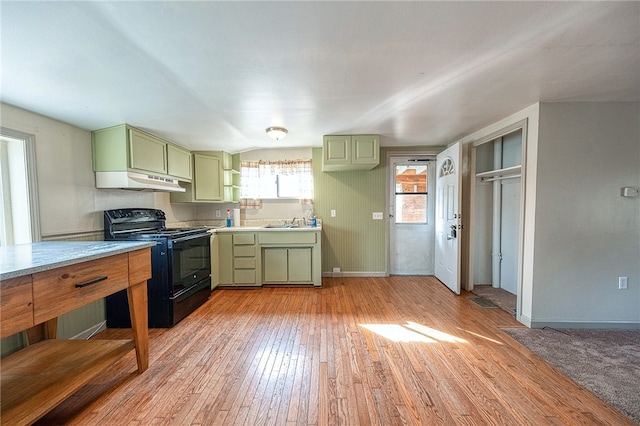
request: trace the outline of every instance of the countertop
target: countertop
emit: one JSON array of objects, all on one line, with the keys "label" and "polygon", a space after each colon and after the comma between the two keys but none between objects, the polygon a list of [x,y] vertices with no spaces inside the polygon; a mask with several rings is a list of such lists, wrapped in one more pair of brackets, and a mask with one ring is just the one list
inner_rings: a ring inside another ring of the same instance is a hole
[{"label": "countertop", "polygon": [[0,247],[0,280],[18,277],[73,264],[92,260],[154,246],[156,242],[128,241],[107,241],[73,242],[62,241],[58,242],[41,242]]},{"label": "countertop", "polygon": [[210,232],[216,233],[235,232],[245,232],[243,231],[252,232],[300,232],[304,231],[309,232],[319,232],[323,229],[319,226],[315,227],[304,226],[287,228],[279,227],[252,226],[242,226],[238,227],[221,227],[211,228]]}]

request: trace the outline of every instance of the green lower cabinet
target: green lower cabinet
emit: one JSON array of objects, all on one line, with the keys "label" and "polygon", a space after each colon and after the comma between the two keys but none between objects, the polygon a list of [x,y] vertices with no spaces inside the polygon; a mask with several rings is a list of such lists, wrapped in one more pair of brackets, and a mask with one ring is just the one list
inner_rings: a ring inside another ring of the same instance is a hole
[{"label": "green lower cabinet", "polygon": [[217,258],[212,260],[212,273],[218,280],[214,279],[214,285],[226,286],[233,285],[233,270],[234,266],[232,233],[218,233],[214,238],[217,242],[216,251],[217,249]]},{"label": "green lower cabinet", "polygon": [[266,283],[286,283],[288,280],[288,249],[284,248],[265,248],[263,251],[263,281]]},{"label": "green lower cabinet", "polygon": [[231,287],[259,286],[263,284],[298,284],[307,285],[311,284],[318,287],[322,286],[321,271],[321,257],[320,236],[318,232],[297,232],[293,231],[269,232],[250,232],[240,231],[216,233],[212,241],[216,241],[212,250],[212,272],[214,287],[217,285]]},{"label": "green lower cabinet", "polygon": [[257,261],[257,255],[256,238],[254,233],[237,232],[239,233],[218,233],[215,239],[217,240],[217,262],[212,262],[213,268],[212,274],[218,279],[214,279],[215,284],[221,286],[255,286],[261,284],[257,275],[258,266]]},{"label": "green lower cabinet", "polygon": [[304,248],[263,248],[263,283],[268,284],[284,283],[289,284],[307,284],[312,283],[312,249],[308,247]]}]

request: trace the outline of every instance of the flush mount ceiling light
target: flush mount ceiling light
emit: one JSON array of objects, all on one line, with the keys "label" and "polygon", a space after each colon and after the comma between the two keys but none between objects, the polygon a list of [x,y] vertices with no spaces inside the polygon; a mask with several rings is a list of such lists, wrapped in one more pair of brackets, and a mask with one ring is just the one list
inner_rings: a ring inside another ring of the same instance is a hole
[{"label": "flush mount ceiling light", "polygon": [[267,135],[276,141],[285,137],[288,133],[287,129],[280,127],[270,127],[266,129],[266,131]]}]

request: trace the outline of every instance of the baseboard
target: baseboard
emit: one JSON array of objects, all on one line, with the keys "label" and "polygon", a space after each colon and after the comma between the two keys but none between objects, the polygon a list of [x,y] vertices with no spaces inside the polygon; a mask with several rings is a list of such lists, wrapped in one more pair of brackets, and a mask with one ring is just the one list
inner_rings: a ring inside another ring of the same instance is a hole
[{"label": "baseboard", "polygon": [[106,320],[105,320],[74,336],[69,339],[72,340],[88,340],[96,334],[106,329]]},{"label": "baseboard", "polygon": [[640,329],[640,322],[624,322],[608,321],[604,322],[588,321],[583,322],[569,321],[531,321],[529,327],[538,329],[548,327],[548,328],[565,329],[615,329],[636,330]]},{"label": "baseboard", "polygon": [[323,277],[335,278],[342,277],[389,277],[388,273],[384,272],[343,272],[345,271],[339,272],[334,272],[328,271],[321,273]]}]

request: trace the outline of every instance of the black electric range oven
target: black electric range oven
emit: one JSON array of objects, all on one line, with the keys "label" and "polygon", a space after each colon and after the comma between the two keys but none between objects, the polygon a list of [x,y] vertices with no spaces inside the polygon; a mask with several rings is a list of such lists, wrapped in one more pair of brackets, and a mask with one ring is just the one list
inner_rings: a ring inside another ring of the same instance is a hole
[{"label": "black electric range oven", "polygon": [[[163,210],[136,208],[126,209],[108,210],[104,212],[104,224],[105,240],[152,240],[157,243],[151,250],[152,277],[147,281],[149,328],[165,328],[172,327],[206,301],[211,293],[211,278],[210,237],[207,228],[165,228],[165,215]],[[106,298],[107,327],[116,328],[127,328],[131,327],[126,289]]]}]

